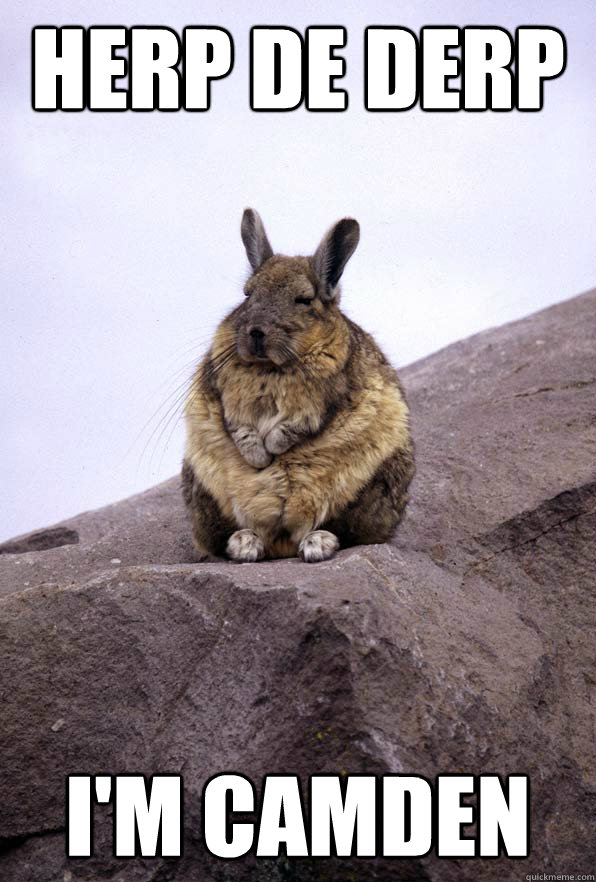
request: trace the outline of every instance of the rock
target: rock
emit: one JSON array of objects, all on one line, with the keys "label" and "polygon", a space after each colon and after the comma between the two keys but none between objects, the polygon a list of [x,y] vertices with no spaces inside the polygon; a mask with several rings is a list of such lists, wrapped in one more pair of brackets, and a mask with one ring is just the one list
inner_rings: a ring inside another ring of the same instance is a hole
[{"label": "rock", "polygon": [[50,528],[31,533],[19,539],[7,541],[0,544],[0,554],[19,554],[31,551],[41,551],[70,544],[75,544],[79,542],[79,536],[76,530],[69,529],[60,525],[54,528]]},{"label": "rock", "polygon": [[[596,295],[592,292],[520,321],[458,343],[401,371],[412,412],[418,467],[407,515],[392,544],[345,549],[333,560],[313,566],[294,560],[245,565],[194,563],[177,477],[145,493],[42,532],[6,543],[0,558],[1,628],[0,652],[2,792],[0,877],[4,882],[196,880],[388,880],[519,880],[532,873],[592,873],[595,860],[595,777],[592,722],[594,690],[594,315]],[[404,771],[432,778],[440,772],[528,773],[531,781],[531,856],[525,860],[444,860],[432,853],[418,860],[220,861],[206,854],[201,838],[201,789],[210,775],[232,769],[258,782],[265,773],[368,772]],[[185,798],[185,856],[178,860],[117,860],[112,856],[110,808],[96,808],[95,857],[84,861],[64,858],[64,784],[67,773],[119,773],[182,773]]]}]

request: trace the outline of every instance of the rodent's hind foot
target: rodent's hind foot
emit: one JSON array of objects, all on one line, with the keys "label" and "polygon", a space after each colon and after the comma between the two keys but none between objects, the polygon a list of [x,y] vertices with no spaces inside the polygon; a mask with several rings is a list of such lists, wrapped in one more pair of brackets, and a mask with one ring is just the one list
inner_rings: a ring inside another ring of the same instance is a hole
[{"label": "rodent's hind foot", "polygon": [[299,554],[305,562],[310,563],[320,562],[331,558],[339,548],[339,541],[337,537],[329,531],[323,530],[316,530],[307,534],[301,541],[299,545]]},{"label": "rodent's hind foot", "polygon": [[262,559],[265,555],[265,551],[263,542],[258,535],[249,529],[242,529],[233,533],[228,540],[226,551],[229,558],[237,562],[255,562]]}]

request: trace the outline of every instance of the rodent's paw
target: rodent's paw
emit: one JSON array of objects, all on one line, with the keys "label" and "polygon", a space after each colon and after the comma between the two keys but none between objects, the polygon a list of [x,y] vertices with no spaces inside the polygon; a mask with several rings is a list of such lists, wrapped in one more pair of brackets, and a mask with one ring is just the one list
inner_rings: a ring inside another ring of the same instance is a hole
[{"label": "rodent's paw", "polygon": [[305,562],[311,563],[323,561],[332,557],[339,548],[339,541],[335,535],[329,531],[323,530],[317,530],[309,533],[303,538],[299,545],[299,554]]},{"label": "rodent's paw", "polygon": [[238,562],[254,562],[264,557],[264,544],[258,535],[249,529],[243,529],[235,532],[231,535],[228,541],[226,550],[229,558]]},{"label": "rodent's paw", "polygon": [[258,469],[263,469],[272,462],[272,455],[265,448],[262,439],[254,429],[241,427],[231,432],[231,436],[238,450],[245,460],[252,466]]},{"label": "rodent's paw", "polygon": [[241,454],[246,461],[252,466],[258,469],[262,469],[269,465],[272,461],[273,457],[265,448],[262,444],[260,445],[254,445],[248,448],[243,449],[239,448]]},{"label": "rodent's paw", "polygon": [[278,455],[286,452],[293,445],[293,439],[290,433],[286,431],[283,424],[279,424],[268,433],[264,440],[264,444],[267,451],[274,455]]}]

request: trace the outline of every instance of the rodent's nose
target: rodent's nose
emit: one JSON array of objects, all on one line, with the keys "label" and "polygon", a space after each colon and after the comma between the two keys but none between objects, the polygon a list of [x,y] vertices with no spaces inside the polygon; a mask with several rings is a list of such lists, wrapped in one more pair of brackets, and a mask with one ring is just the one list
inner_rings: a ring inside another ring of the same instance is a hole
[{"label": "rodent's nose", "polygon": [[251,353],[261,358],[265,356],[265,333],[261,328],[253,327],[249,330],[250,344]]}]

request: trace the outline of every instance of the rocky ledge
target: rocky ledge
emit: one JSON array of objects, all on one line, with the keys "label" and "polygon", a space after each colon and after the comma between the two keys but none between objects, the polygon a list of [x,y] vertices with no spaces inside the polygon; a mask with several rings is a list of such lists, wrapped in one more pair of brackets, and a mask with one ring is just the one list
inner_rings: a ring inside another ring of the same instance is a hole
[{"label": "rocky ledge", "polygon": [[[270,880],[519,880],[532,873],[592,873],[596,860],[594,744],[594,477],[595,293],[589,293],[502,328],[481,332],[401,371],[411,406],[419,466],[407,515],[392,544],[344,549],[334,560],[313,566],[295,560],[244,565],[194,563],[177,477],[134,498],[0,545],[0,625],[1,747],[0,878],[5,882],[40,882]],[[207,854],[201,840],[200,805],[204,781],[219,771],[240,771],[256,782],[266,773],[348,772],[410,772],[432,778],[441,772],[527,773],[531,782],[531,856],[525,860],[444,860],[431,854],[415,860],[243,860],[223,863]],[[96,812],[95,857],[82,862],[64,857],[64,775],[126,772],[183,774],[185,845],[181,860],[117,860],[112,856],[109,808]]]}]

